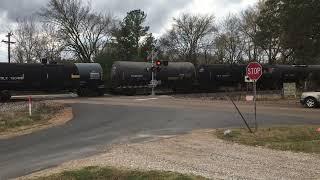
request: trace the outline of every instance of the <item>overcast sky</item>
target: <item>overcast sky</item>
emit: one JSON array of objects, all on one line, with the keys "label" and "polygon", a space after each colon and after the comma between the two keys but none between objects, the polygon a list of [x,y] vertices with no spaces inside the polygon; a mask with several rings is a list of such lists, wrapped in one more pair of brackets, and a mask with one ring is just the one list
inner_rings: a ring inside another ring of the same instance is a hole
[{"label": "overcast sky", "polygon": [[[125,16],[128,11],[135,9],[141,9],[147,13],[147,20],[146,25],[150,25],[150,31],[157,36],[162,35],[168,28],[169,30],[173,17],[177,17],[182,13],[207,14],[213,14],[216,18],[217,22],[230,13],[237,13],[250,6],[254,5],[259,0],[91,0],[93,9],[102,12],[107,12],[121,19]],[[13,27],[13,24],[17,18],[29,16],[36,12],[47,4],[48,0],[1,0],[0,9],[0,41],[5,38],[5,34],[9,29]],[[7,48],[6,44],[2,43],[0,45],[0,61],[7,61]]]}]

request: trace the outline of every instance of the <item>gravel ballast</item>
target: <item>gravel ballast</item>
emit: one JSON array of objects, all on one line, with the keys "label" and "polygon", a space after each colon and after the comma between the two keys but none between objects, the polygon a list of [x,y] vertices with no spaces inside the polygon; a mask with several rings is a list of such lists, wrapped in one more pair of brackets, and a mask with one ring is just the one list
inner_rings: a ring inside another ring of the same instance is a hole
[{"label": "gravel ballast", "polygon": [[80,160],[77,160],[65,163],[55,168],[42,171],[33,174],[22,179],[51,175],[66,170],[77,169],[88,166],[110,166],[122,168],[149,170],[155,170],[172,171],[187,174],[193,174],[215,179],[318,179],[320,176],[320,156],[315,154],[297,153],[273,150],[260,147],[255,147],[247,146],[231,143],[218,139],[214,135],[214,130],[201,130],[189,134],[160,139],[139,143],[116,145],[112,147],[106,148],[105,153]]}]

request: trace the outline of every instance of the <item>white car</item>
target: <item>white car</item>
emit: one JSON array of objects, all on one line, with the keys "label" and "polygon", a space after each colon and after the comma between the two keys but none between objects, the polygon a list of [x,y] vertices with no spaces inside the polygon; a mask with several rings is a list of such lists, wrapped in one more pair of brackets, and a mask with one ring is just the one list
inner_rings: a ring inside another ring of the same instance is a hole
[{"label": "white car", "polygon": [[320,104],[320,92],[304,92],[301,96],[300,100],[301,104],[302,104],[309,108],[314,108],[319,106]]}]

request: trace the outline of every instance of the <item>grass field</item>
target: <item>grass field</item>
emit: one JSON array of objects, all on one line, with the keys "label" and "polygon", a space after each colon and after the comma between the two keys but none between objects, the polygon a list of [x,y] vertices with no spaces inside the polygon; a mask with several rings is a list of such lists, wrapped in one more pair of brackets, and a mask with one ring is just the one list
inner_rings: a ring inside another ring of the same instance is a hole
[{"label": "grass field", "polygon": [[58,174],[47,177],[41,177],[36,180],[92,180],[90,179],[99,180],[204,180],[205,178],[197,176],[189,175],[185,175],[177,173],[172,172],[152,171],[123,170],[107,167],[102,168],[100,167],[87,167],[82,169],[73,171],[68,171]]},{"label": "grass field", "polygon": [[41,102],[36,102],[33,106],[32,116],[29,116],[29,112],[27,106],[21,106],[21,104],[6,104],[2,106],[11,106],[8,110],[4,111],[0,111],[0,132],[5,132],[11,129],[18,128],[22,126],[27,126],[47,121],[63,108],[62,105],[48,105],[47,103]]},{"label": "grass field", "polygon": [[265,128],[261,128],[254,134],[249,133],[247,129],[232,129],[232,132],[228,135],[224,136],[224,130],[220,130],[216,131],[216,136],[224,140],[230,141],[242,144],[254,146],[262,146],[273,149],[281,150],[285,150],[297,152],[316,153],[320,154],[320,132],[317,132],[317,130],[320,126],[297,126],[279,127]]}]

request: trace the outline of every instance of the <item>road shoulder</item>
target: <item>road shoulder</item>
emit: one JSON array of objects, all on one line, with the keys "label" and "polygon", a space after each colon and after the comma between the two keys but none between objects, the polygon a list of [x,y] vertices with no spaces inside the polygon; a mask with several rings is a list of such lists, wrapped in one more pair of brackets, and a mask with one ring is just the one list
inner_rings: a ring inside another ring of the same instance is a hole
[{"label": "road shoulder", "polygon": [[215,137],[215,130],[198,130],[188,134],[159,139],[152,141],[118,145],[106,148],[104,153],[102,154],[79,160],[71,161],[54,168],[41,171],[18,179],[27,179],[46,176],[68,170],[80,169],[89,166],[102,166],[100,167],[110,166],[118,168],[150,170],[172,171],[187,174],[193,174],[216,179],[279,179],[312,179],[320,177],[320,156],[315,154],[297,153],[273,150],[260,147],[253,147],[227,142],[219,139]]}]

